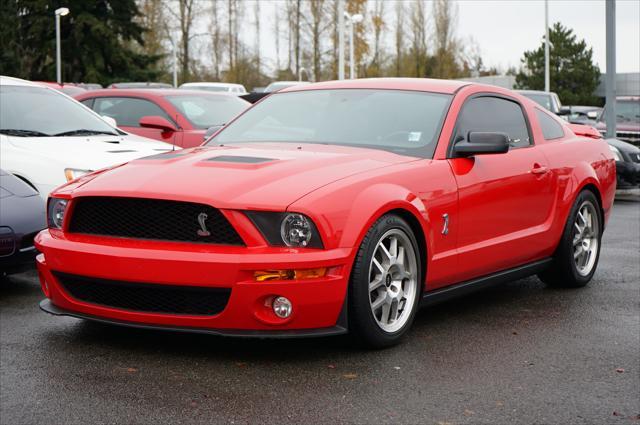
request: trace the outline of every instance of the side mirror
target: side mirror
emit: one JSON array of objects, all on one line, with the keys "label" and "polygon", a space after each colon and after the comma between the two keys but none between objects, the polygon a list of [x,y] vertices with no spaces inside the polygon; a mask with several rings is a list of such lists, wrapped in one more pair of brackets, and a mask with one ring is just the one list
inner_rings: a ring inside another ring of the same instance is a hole
[{"label": "side mirror", "polygon": [[204,141],[206,141],[212,136],[219,130],[224,127],[224,124],[220,124],[222,125],[217,125],[209,127],[206,131],[206,132],[204,136]]},{"label": "side mirror", "polygon": [[481,154],[489,154],[506,153],[509,149],[509,138],[507,134],[498,132],[469,132],[466,141],[461,141],[455,144],[453,149],[454,151],[455,157],[468,157]]},{"label": "side mirror", "polygon": [[557,114],[561,116],[566,115],[570,115],[571,113],[571,107],[566,106],[562,106]]},{"label": "side mirror", "polygon": [[102,115],[103,120],[107,122],[110,126],[115,127],[117,127],[117,123],[115,119],[111,117],[104,115]]},{"label": "side mirror", "polygon": [[176,126],[165,118],[160,116],[144,116],[140,118],[139,123],[141,127],[158,129],[164,131],[168,131],[173,132],[177,131]]}]

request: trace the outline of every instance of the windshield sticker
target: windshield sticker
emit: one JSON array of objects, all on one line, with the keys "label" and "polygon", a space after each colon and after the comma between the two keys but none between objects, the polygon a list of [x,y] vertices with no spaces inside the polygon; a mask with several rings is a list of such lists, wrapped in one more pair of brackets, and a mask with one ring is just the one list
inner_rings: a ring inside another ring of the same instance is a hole
[{"label": "windshield sticker", "polygon": [[414,142],[412,143],[418,142],[420,141],[422,132],[415,131],[413,132],[409,132],[408,135],[408,142]]}]

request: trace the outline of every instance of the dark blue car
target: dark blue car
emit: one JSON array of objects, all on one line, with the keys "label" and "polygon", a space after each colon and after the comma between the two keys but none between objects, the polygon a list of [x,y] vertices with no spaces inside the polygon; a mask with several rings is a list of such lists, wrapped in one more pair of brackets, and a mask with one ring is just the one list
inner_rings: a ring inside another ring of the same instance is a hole
[{"label": "dark blue car", "polygon": [[0,276],[21,271],[34,265],[34,258],[37,252],[33,242],[35,235],[46,226],[45,206],[41,198],[33,188],[18,178],[0,169]]}]

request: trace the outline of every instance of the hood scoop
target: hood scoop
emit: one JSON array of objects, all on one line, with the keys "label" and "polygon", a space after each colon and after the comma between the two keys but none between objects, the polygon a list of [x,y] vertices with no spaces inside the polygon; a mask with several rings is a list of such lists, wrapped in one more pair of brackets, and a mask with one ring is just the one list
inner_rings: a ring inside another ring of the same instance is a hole
[{"label": "hood scoop", "polygon": [[270,158],[259,157],[239,156],[223,155],[206,159],[205,161],[212,162],[234,163],[253,164],[260,164],[262,163],[275,161],[278,159]]}]

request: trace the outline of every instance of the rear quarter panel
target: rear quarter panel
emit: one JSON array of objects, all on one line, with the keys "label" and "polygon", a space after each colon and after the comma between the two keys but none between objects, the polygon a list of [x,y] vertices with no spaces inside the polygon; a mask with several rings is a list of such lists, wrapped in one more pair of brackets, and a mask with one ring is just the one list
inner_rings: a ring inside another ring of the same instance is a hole
[{"label": "rear quarter panel", "polygon": [[565,134],[563,138],[551,140],[545,140],[535,113],[536,106],[529,103],[526,107],[528,111],[536,143],[543,152],[549,163],[549,167],[555,173],[558,211],[556,217],[558,231],[554,236],[559,240],[571,208],[576,198],[582,189],[588,186],[594,187],[600,199],[606,225],[611,212],[615,195],[616,185],[616,179],[615,160],[605,139],[580,136],[576,135],[565,122],[556,117],[553,118],[563,126]]}]

